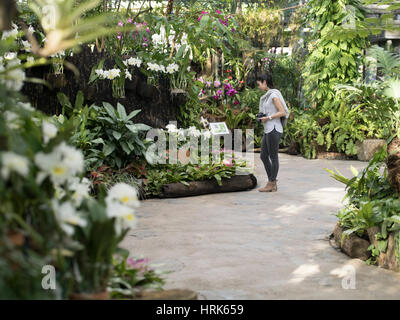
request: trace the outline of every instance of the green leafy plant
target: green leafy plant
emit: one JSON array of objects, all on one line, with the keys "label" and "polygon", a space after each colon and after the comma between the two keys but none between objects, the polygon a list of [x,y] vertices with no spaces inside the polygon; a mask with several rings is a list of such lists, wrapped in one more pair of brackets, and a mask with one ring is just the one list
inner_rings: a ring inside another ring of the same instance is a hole
[{"label": "green leafy plant", "polygon": [[158,271],[153,269],[148,263],[148,259],[136,259],[129,256],[129,252],[122,252],[113,258],[113,273],[108,284],[108,291],[110,292],[111,298],[116,299],[133,298],[143,290],[149,288],[161,289],[165,282]]},{"label": "green leafy plant", "polygon": [[[328,0],[313,0],[308,2],[309,11],[308,20],[314,29],[314,34],[312,42],[309,48],[311,52],[305,64],[305,69],[303,74],[305,95],[310,102],[315,103],[317,107],[332,108],[332,104],[335,103],[335,98],[334,85],[341,83],[351,83],[359,77],[358,68],[361,62],[362,49],[365,48],[367,43],[366,38],[369,34],[368,30],[356,28],[357,22],[365,19],[365,13],[359,0],[341,0],[334,3]],[[354,22],[354,26],[346,27],[349,19]],[[351,11],[351,17],[348,15]]]},{"label": "green leafy plant", "polygon": [[347,236],[355,232],[360,236],[365,236],[367,229],[376,226],[381,227],[381,232],[378,236],[379,244],[379,250],[384,252],[387,244],[386,241],[389,232],[400,230],[399,226],[400,218],[398,214],[400,207],[400,201],[391,186],[388,180],[386,166],[382,172],[381,168],[385,165],[385,160],[387,156],[386,148],[382,148],[373,157],[366,168],[359,172],[351,166],[354,178],[345,178],[337,169],[336,172],[326,169],[334,179],[346,185],[346,194],[345,198],[348,202],[345,207],[338,212],[339,224],[345,228],[344,235]]},{"label": "green leafy plant", "polygon": [[138,156],[144,156],[146,148],[145,133],[151,128],[145,124],[135,123],[132,120],[141,110],[134,110],[128,115],[124,107],[118,103],[116,110],[110,103],[104,102],[102,107],[94,105],[77,110],[69,121],[73,122],[77,127],[77,131],[71,138],[71,142],[83,150],[88,168],[96,168],[105,165],[120,169],[128,165],[133,157]]}]

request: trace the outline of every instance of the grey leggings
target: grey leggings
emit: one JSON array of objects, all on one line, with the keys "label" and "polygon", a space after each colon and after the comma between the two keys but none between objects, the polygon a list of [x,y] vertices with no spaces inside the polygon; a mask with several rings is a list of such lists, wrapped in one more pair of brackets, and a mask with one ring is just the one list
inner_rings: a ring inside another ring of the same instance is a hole
[{"label": "grey leggings", "polygon": [[261,147],[261,152],[260,157],[263,162],[266,171],[268,176],[269,181],[275,181],[279,170],[279,162],[278,158],[279,144],[282,133],[280,133],[274,128],[270,133],[264,133],[262,140]]}]

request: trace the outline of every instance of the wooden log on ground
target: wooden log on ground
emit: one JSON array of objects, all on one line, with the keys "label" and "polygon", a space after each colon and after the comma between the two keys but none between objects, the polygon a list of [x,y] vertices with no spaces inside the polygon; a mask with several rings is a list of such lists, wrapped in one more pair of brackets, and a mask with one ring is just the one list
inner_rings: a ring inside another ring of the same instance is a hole
[{"label": "wooden log on ground", "polygon": [[344,238],[342,243],[342,236],[344,229],[337,223],[333,232],[336,245],[345,253],[352,258],[357,258],[366,261],[371,255],[371,251],[367,250],[370,245],[370,242],[366,240],[359,237],[354,233],[349,236]]},{"label": "wooden log on ground", "polygon": [[230,178],[223,178],[221,187],[220,187],[215,179],[201,181],[197,181],[189,182],[189,185],[187,186],[181,183],[177,183],[167,184],[163,186],[162,185],[160,197],[163,198],[170,198],[192,196],[214,193],[228,192],[232,192],[248,190],[254,188],[257,184],[257,178],[252,174],[247,175],[237,175]]}]

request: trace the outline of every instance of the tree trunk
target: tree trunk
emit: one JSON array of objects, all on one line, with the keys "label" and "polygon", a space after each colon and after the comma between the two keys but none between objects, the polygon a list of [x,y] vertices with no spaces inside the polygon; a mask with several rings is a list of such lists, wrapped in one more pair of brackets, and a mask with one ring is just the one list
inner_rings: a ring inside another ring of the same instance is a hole
[{"label": "tree trunk", "polygon": [[400,139],[396,137],[389,143],[388,148],[388,157],[387,162],[388,174],[389,182],[399,195],[400,195]]}]

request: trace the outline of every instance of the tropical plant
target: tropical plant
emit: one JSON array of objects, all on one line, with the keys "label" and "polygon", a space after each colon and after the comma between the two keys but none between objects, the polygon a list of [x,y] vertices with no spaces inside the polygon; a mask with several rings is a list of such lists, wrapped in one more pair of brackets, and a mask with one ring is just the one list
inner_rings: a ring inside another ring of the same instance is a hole
[{"label": "tropical plant", "polygon": [[[346,185],[346,194],[344,199],[349,200],[345,208],[340,210],[338,214],[339,221],[342,226],[346,228],[344,235],[349,235],[354,232],[358,233],[361,236],[366,234],[367,229],[376,226],[381,226],[384,238],[386,238],[389,228],[397,218],[400,207],[400,202],[395,195],[395,193],[388,180],[387,171],[385,166],[385,162],[387,155],[387,151],[385,147],[377,152],[369,162],[367,167],[359,173],[355,168],[351,167],[354,177],[352,178],[345,178],[336,168],[336,172],[329,169],[324,169],[331,174],[334,179]],[[382,173],[382,166],[384,169]]]},{"label": "tropical plant", "polygon": [[116,110],[110,103],[104,102],[102,107],[93,105],[79,109],[75,109],[73,115],[68,122],[73,123],[77,127],[76,132],[71,138],[71,142],[78,147],[85,153],[87,169],[95,169],[101,166],[106,165],[119,169],[128,165],[135,156],[141,157],[145,155],[146,147],[145,132],[149,130],[149,126],[139,123],[134,123],[132,120],[141,110],[134,110],[128,115],[124,107],[118,103]]},{"label": "tropical plant", "polygon": [[361,62],[362,50],[366,47],[367,43],[366,37],[369,35],[369,31],[361,28],[356,28],[358,21],[362,21],[366,16],[359,0],[341,0],[333,3],[328,0],[312,0],[308,2],[309,11],[308,20],[314,29],[314,36],[309,48],[311,52],[305,64],[304,74],[303,72],[305,96],[310,102],[314,103],[316,107],[333,108],[333,105],[337,105],[335,98],[334,85],[338,84],[351,83],[360,77],[358,69]]},{"label": "tropical plant", "polygon": [[108,289],[113,299],[133,298],[143,290],[149,288],[161,289],[165,282],[163,278],[161,278],[157,270],[152,269],[148,259],[141,258],[141,259],[129,257],[129,252],[122,252],[117,256],[113,258],[113,273],[109,281]]}]

